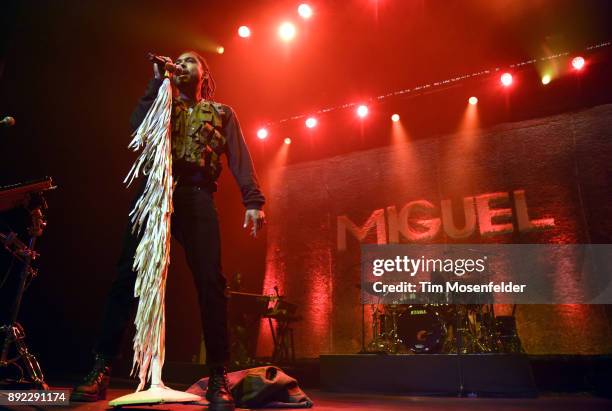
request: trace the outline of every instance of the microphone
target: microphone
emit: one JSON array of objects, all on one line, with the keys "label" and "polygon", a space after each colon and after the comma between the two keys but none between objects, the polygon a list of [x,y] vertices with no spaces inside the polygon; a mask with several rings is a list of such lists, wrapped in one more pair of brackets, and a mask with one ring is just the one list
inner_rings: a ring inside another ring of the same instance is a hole
[{"label": "microphone", "polygon": [[178,75],[186,74],[188,72],[179,66],[174,64],[166,58],[156,55],[152,53],[148,53],[148,59],[153,63],[157,64],[165,70],[171,73]]},{"label": "microphone", "polygon": [[0,127],[10,127],[15,125],[15,123],[16,123],[14,118],[10,116],[7,116],[0,120]]}]

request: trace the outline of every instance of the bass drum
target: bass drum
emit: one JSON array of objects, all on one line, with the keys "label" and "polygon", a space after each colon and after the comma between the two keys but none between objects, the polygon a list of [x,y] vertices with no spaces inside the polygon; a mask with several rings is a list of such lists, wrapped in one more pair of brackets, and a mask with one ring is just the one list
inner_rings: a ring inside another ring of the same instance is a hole
[{"label": "bass drum", "polygon": [[446,338],[447,331],[444,323],[438,310],[439,306],[423,305],[410,305],[399,317],[397,321],[397,332],[398,336],[402,341],[406,348],[415,353],[440,353]]}]

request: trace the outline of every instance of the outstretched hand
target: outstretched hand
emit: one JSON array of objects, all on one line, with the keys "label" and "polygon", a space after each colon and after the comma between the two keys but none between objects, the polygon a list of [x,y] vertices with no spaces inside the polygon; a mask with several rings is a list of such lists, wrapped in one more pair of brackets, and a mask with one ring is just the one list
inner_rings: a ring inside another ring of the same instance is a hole
[{"label": "outstretched hand", "polygon": [[265,218],[265,214],[263,210],[255,209],[247,209],[245,213],[245,217],[244,221],[243,228],[248,228],[250,223],[252,225],[250,233],[253,237],[257,237],[257,231],[262,229],[266,222]]}]

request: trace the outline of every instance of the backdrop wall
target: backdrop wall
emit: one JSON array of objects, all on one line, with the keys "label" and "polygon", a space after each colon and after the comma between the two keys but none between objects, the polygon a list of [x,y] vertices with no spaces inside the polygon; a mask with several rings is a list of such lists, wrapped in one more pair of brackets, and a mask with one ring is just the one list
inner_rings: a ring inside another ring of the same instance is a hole
[{"label": "backdrop wall", "polygon": [[[269,227],[264,292],[271,293],[276,285],[290,302],[299,304],[303,320],[295,328],[297,357],[315,357],[322,353],[354,353],[361,347],[361,308],[359,300],[359,244],[399,242],[528,243],[609,243],[612,230],[612,195],[610,186],[612,147],[609,131],[612,127],[612,105],[603,105],[586,110],[519,122],[502,124],[493,128],[413,141],[406,135],[391,146],[352,153],[327,159],[292,165],[274,171],[269,182]],[[533,354],[591,354],[612,352],[612,334],[609,311],[606,306],[572,305],[524,305],[517,308],[518,328],[527,352]],[[504,226],[483,227],[475,217],[475,228],[461,239],[453,239],[448,235],[451,217],[457,229],[461,229],[475,212],[470,205],[487,198],[492,208],[508,208],[513,211]],[[259,354],[269,353],[271,348],[267,328],[262,327],[259,342]],[[442,207],[447,209],[438,229],[422,219],[442,216]],[[526,211],[532,224],[527,228],[517,217]],[[337,129],[335,138],[350,140]],[[508,312],[509,307],[499,306],[498,313]]]}]

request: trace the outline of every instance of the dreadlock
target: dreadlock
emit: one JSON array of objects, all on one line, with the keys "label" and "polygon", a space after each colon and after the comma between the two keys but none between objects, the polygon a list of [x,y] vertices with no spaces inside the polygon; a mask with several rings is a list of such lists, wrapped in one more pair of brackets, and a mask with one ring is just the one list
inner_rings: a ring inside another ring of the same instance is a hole
[{"label": "dreadlock", "polygon": [[203,80],[201,88],[201,92],[202,96],[205,100],[212,100],[216,88],[216,84],[209,67],[207,62],[205,58],[197,52],[192,50],[186,52],[193,54],[201,65],[205,74],[208,74],[208,78]]}]

